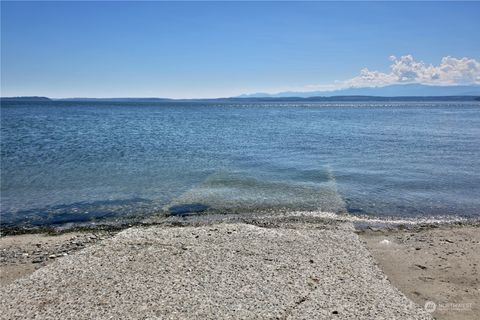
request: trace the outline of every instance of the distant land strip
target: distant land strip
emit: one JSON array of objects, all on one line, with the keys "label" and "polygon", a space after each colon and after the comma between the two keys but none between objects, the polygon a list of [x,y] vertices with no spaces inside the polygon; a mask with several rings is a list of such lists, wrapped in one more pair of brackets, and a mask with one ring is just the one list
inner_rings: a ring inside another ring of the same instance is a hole
[{"label": "distant land strip", "polygon": [[225,98],[203,99],[180,99],[158,98],[67,98],[55,99],[46,97],[38,96],[10,97],[1,97],[0,102],[91,102],[133,102],[138,103],[145,102],[149,103],[162,102],[331,102],[361,102],[376,101],[381,102],[404,101],[480,101],[480,96],[394,96],[390,97],[376,96],[355,96],[331,96],[327,97],[323,96],[307,97],[237,97]]}]

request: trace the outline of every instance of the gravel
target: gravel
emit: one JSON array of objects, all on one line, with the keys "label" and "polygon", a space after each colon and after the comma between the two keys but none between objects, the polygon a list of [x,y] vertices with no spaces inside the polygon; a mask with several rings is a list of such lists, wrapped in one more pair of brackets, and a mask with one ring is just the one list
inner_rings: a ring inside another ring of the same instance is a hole
[{"label": "gravel", "polygon": [[393,287],[374,262],[370,254],[353,231],[351,223],[340,221],[332,224],[304,223],[277,223],[272,228],[239,222],[177,227],[159,226],[130,228],[81,250],[55,260],[26,278],[20,279],[0,290],[0,300],[2,307],[1,319],[29,318],[34,319],[105,319],[120,318],[145,319],[149,318],[168,319],[432,319],[428,313],[405,297],[400,291]]}]

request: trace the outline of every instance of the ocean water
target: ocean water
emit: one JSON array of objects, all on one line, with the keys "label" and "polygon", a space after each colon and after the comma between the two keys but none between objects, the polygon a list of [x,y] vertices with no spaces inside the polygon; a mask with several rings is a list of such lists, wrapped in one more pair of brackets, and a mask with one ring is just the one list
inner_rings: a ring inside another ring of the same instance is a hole
[{"label": "ocean water", "polygon": [[123,220],[139,220],[154,214],[186,215],[191,214],[279,212],[288,211],[321,211],[383,218],[400,217],[480,217],[480,104],[475,102],[309,103],[235,103],[163,102],[159,103],[55,102],[1,102],[1,223],[5,226],[103,222]]}]

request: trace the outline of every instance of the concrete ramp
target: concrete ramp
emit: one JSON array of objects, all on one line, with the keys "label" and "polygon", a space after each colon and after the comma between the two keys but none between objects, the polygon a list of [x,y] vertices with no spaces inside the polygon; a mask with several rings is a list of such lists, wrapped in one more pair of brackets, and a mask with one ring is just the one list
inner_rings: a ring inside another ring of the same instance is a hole
[{"label": "concrete ramp", "polygon": [[209,176],[201,183],[173,200],[162,209],[173,214],[202,212],[221,213],[294,211],[316,211],[340,213],[346,213],[346,205],[338,193],[334,176],[329,167],[325,168],[317,173],[317,181],[308,183],[296,181],[288,181],[276,180],[271,177],[255,177],[247,172],[233,171],[219,171]]},{"label": "concrete ramp", "polygon": [[0,290],[1,319],[29,318],[44,319],[369,319],[430,319],[430,315],[409,300],[390,284],[373,261],[369,253],[353,231],[351,224],[340,221],[326,225],[307,223],[292,223],[270,228],[241,223],[223,223],[203,226],[131,228],[123,231],[116,236],[56,262]]}]

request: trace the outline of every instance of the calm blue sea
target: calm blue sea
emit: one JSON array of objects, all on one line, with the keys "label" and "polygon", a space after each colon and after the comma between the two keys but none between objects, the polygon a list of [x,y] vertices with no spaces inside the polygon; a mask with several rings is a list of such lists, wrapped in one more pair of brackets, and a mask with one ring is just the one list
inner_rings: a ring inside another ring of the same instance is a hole
[{"label": "calm blue sea", "polygon": [[137,219],[154,214],[231,213],[299,211],[323,211],[380,217],[480,217],[480,104],[474,102],[314,103],[197,103],[173,102],[152,103],[58,102],[1,102],[1,213],[3,225],[44,225]]}]

